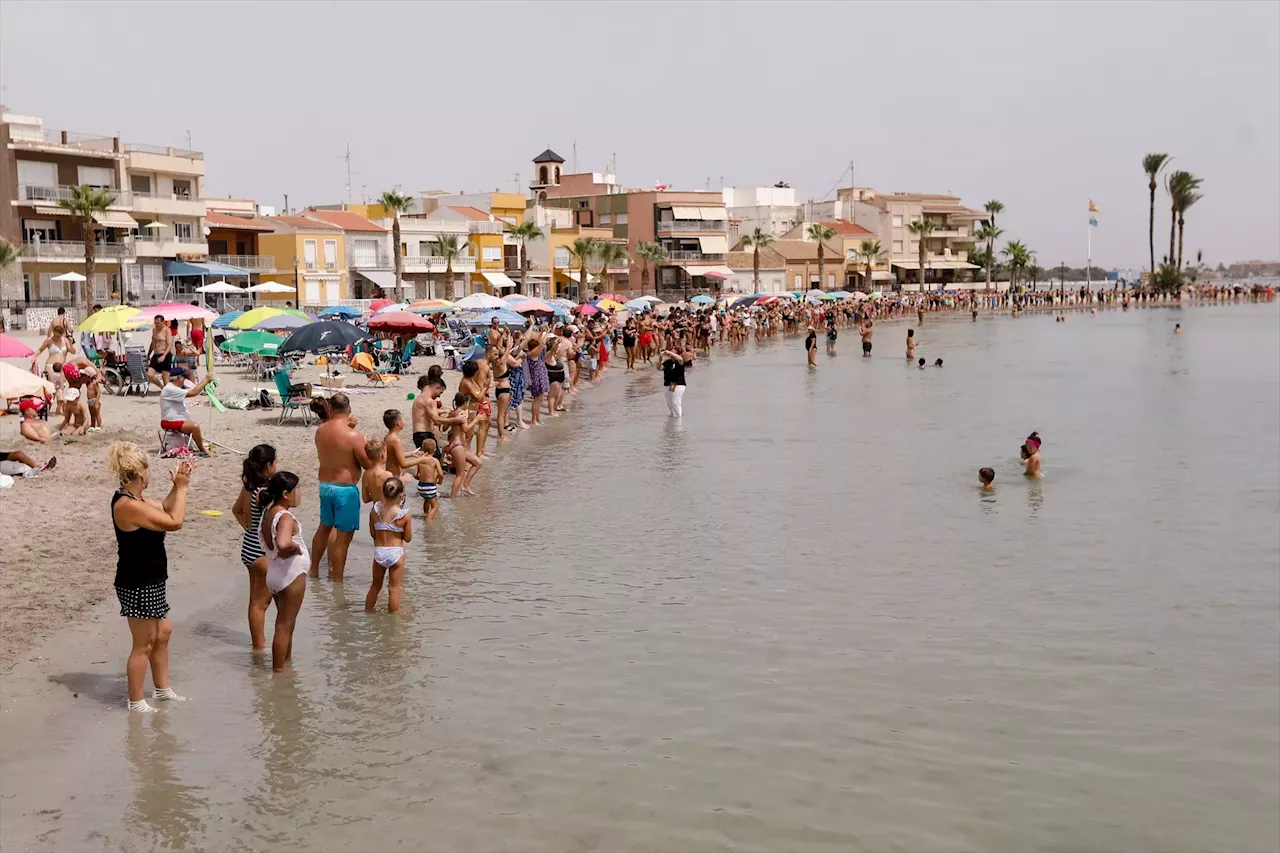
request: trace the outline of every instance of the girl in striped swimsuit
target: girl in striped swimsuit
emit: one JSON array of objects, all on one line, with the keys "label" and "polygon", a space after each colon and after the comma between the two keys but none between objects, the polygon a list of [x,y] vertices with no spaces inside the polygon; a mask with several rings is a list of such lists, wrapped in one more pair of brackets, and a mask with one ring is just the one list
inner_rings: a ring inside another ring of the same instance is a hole
[{"label": "girl in striped swimsuit", "polygon": [[276,472],[276,451],[271,445],[261,444],[252,448],[243,464],[242,477],[242,489],[233,507],[233,514],[244,529],[240,557],[249,574],[249,589],[248,620],[253,652],[263,652],[265,648],[265,622],[266,612],[272,598],[266,584],[267,561],[261,539],[258,533],[266,501],[261,491]]}]

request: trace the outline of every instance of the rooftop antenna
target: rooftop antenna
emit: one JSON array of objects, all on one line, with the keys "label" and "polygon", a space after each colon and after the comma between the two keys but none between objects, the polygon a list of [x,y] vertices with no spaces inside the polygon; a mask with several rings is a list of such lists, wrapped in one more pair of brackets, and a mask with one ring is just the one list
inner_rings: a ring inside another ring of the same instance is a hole
[{"label": "rooftop antenna", "polygon": [[352,180],[351,157],[349,141],[346,145],[344,158],[346,165],[346,186],[345,184],[347,203],[350,204],[352,200],[351,192],[352,188]]},{"label": "rooftop antenna", "polygon": [[514,185],[515,193],[520,194],[520,174],[518,171],[512,173],[513,181]]},{"label": "rooftop antenna", "polygon": [[188,150],[192,150],[192,137],[191,132],[188,128],[185,133],[186,141],[186,146]]},{"label": "rooftop antenna", "polygon": [[572,157],[573,171],[576,175],[578,171],[576,141],[574,141],[572,145]]}]

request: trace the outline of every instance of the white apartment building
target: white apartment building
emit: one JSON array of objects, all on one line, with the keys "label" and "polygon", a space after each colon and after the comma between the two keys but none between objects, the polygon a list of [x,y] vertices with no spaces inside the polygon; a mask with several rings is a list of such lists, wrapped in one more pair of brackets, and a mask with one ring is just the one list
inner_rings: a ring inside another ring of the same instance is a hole
[{"label": "white apartment building", "polygon": [[124,165],[132,213],[137,225],[132,238],[137,262],[128,270],[127,288],[144,302],[162,298],[166,288],[157,286],[167,274],[166,262],[182,261],[203,262],[208,258],[207,229],[205,219],[207,211],[204,195],[204,157],[200,152],[177,148],[126,143]]},{"label": "white apartment building", "polygon": [[[802,220],[803,210],[796,202],[794,189],[789,187],[727,187],[722,190],[727,215],[736,229],[738,239],[753,232],[758,228],[776,238],[790,231]],[[737,238],[730,242],[736,244]]]}]

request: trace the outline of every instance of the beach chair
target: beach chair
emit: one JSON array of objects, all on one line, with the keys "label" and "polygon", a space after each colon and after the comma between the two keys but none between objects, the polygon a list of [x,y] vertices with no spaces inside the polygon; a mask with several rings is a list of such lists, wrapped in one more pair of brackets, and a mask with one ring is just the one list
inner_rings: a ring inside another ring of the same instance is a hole
[{"label": "beach chair", "polygon": [[311,399],[309,386],[293,386],[290,381],[290,376],[286,370],[282,369],[275,373],[273,380],[280,397],[280,415],[277,424],[282,424],[295,413],[300,413],[304,426],[309,426],[312,419],[312,413],[309,407]]},{"label": "beach chair", "polygon": [[416,339],[408,342],[403,351],[397,357],[393,357],[391,365],[391,371],[398,375],[407,374],[411,368],[411,360],[417,343]]},{"label": "beach chair", "polygon": [[169,458],[176,455],[181,451],[185,450],[194,452],[196,448],[193,437],[180,431],[167,430],[162,428],[158,430],[159,454],[162,458]]},{"label": "beach chair", "polygon": [[393,374],[378,371],[374,362],[373,356],[366,352],[358,352],[354,356],[350,364],[352,371],[366,377],[368,386],[385,387],[393,381],[398,381],[399,377]]},{"label": "beach chair", "polygon": [[136,393],[145,397],[153,387],[147,375],[147,366],[145,350],[141,348],[127,348],[124,362],[117,361],[114,367],[104,368],[104,376],[108,388],[114,388],[117,395],[125,395]]}]

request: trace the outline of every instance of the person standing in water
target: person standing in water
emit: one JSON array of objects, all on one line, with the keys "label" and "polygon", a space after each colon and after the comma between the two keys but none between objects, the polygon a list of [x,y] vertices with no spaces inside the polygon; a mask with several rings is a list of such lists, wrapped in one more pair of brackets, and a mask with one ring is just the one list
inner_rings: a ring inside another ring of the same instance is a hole
[{"label": "person standing in water", "polygon": [[277,611],[272,644],[272,669],[277,672],[282,671],[286,662],[291,660],[292,642],[297,617],[305,597],[309,556],[301,534],[302,527],[290,510],[301,502],[297,476],[288,471],[275,473],[264,488],[265,500],[268,504],[259,524],[259,533],[267,559],[266,585],[275,602]]},{"label": "person standing in water", "polygon": [[827,323],[826,332],[827,351],[828,355],[835,355],[836,351],[836,344],[838,335],[834,313],[829,313],[826,322]]},{"label": "person standing in water", "polygon": [[[311,407],[324,421],[316,428],[315,439],[319,465],[318,474],[319,485],[320,523],[311,543],[310,576],[318,579],[320,558],[328,551],[329,578],[342,583],[348,548],[355,532],[360,527],[362,503],[359,482],[363,470],[371,464],[365,452],[365,437],[355,430],[355,419],[350,414],[349,397],[340,391],[327,400],[317,398],[311,402]],[[334,530],[338,531],[331,544],[330,532]]]},{"label": "person standing in water", "polygon": [[817,366],[816,357],[816,332],[813,326],[808,326],[807,331],[807,336],[805,340],[805,345],[808,366],[812,368]]},{"label": "person standing in water", "polygon": [[249,599],[247,616],[253,652],[265,651],[265,614],[271,602],[271,595],[266,586],[267,561],[259,531],[261,518],[266,508],[265,486],[276,471],[276,450],[270,444],[259,444],[251,449],[242,466],[242,487],[232,509],[233,515],[243,528],[240,558],[249,575]]},{"label": "person standing in water", "polygon": [[863,357],[867,358],[871,357],[873,329],[873,322],[868,316],[863,322],[860,328],[860,334],[862,343]]},{"label": "person standing in water", "polygon": [[908,329],[906,341],[906,357],[909,362],[915,358],[916,340],[914,336],[914,329]]},{"label": "person standing in water", "polygon": [[665,394],[670,416],[682,419],[682,403],[686,388],[685,369],[692,365],[694,356],[691,351],[679,352],[664,349],[660,354],[659,368],[663,373],[663,381],[665,388]]},{"label": "person standing in water", "polygon": [[1023,448],[1025,467],[1025,475],[1030,478],[1041,479],[1041,461],[1040,454],[1041,440],[1037,432],[1033,431],[1027,438]]}]

